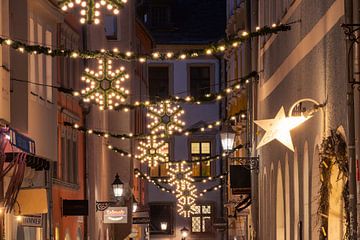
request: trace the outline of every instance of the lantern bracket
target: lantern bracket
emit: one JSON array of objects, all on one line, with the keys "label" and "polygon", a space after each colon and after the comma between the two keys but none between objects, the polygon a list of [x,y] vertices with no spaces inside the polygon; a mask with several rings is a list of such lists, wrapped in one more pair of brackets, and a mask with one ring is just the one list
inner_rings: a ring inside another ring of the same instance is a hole
[{"label": "lantern bracket", "polygon": [[110,207],[111,206],[113,206],[117,204],[117,202],[115,201],[104,201],[100,202],[100,201],[98,202],[97,200],[96,205],[96,211],[104,211]]}]

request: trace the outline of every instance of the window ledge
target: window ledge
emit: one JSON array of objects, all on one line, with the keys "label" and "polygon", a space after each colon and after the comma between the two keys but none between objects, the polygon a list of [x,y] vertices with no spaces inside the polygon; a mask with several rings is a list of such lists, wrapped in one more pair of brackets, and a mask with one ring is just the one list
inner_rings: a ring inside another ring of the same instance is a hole
[{"label": "window ledge", "polygon": [[56,178],[52,178],[53,185],[54,184],[58,185],[75,190],[79,190],[80,188],[81,187],[77,184],[66,182],[62,180]]}]

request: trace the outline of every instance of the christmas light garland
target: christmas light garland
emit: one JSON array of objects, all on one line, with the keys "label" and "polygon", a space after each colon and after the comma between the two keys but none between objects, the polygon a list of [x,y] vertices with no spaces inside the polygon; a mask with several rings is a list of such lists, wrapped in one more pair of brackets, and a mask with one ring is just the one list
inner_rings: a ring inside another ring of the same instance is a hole
[{"label": "christmas light garland", "polygon": [[126,0],[63,0],[59,2],[59,4],[60,8],[64,11],[66,11],[73,8],[77,5],[81,8],[80,13],[81,16],[80,21],[81,24],[93,24],[91,23],[99,24],[100,22],[99,15],[100,17],[100,8],[105,6],[107,10],[112,11],[115,15],[119,14],[119,9],[123,8],[125,3],[128,1]]},{"label": "christmas light garland", "polygon": [[208,46],[203,49],[195,50],[185,50],[181,52],[175,53],[170,52],[164,53],[155,52],[149,55],[141,54],[135,54],[129,51],[122,53],[118,49],[108,50],[103,49],[99,50],[79,50],[50,48],[42,45],[34,45],[6,37],[0,37],[0,45],[7,45],[21,53],[26,52],[32,54],[43,54],[54,57],[60,57],[79,58],[88,59],[92,58],[97,59],[103,58],[118,59],[130,61],[137,61],[141,63],[144,63],[149,60],[184,60],[188,58],[194,58],[203,55],[212,55],[217,53],[221,53],[229,49],[239,47],[241,43],[251,38],[272,34],[276,34],[283,31],[290,31],[292,22],[287,24],[284,24],[260,27],[257,27],[254,32],[243,32],[240,37],[224,40],[220,40],[218,44],[213,44]]},{"label": "christmas light garland", "polygon": [[[123,140],[130,139],[146,139],[150,136],[148,134],[144,134],[122,133],[117,133],[100,130],[90,129],[92,128],[86,128],[76,123],[64,122],[64,126],[72,127],[74,129],[81,132],[91,135],[93,134],[98,136],[101,137],[109,138],[110,137]],[[246,111],[242,111],[230,117],[215,121],[207,123],[204,123],[197,127],[187,128],[189,129],[184,130],[180,133],[176,133],[172,135],[181,136],[188,136],[197,132],[204,132],[207,130],[211,130],[217,127],[220,127],[222,122],[224,122],[230,120],[235,120],[238,116],[242,119],[246,119]]]},{"label": "christmas light garland", "polygon": [[[135,169],[135,177],[140,178],[149,182],[150,183],[154,184],[157,188],[164,192],[165,192],[173,194],[175,193],[175,191],[168,187],[161,185],[158,181],[153,179],[149,176],[147,174],[143,173],[138,169]],[[222,184],[218,184],[216,185],[200,191],[199,196],[200,197],[204,196],[204,194],[214,191],[216,191],[222,188]]]}]

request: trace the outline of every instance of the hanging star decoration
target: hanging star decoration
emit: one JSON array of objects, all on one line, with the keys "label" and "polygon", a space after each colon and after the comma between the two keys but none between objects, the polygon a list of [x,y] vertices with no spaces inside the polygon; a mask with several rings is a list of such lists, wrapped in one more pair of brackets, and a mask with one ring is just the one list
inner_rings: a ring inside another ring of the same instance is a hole
[{"label": "hanging star decoration", "polygon": [[169,185],[176,187],[175,193],[178,200],[178,214],[186,218],[190,216],[195,213],[195,202],[197,198],[197,189],[194,184],[194,181],[191,176],[192,175],[192,171],[190,167],[186,166],[186,162],[182,162],[180,163],[176,163],[169,169],[168,173],[170,177],[169,181]]},{"label": "hanging star decoration", "polygon": [[95,72],[87,68],[83,74],[81,80],[87,84],[87,87],[80,92],[83,97],[85,102],[93,101],[99,105],[100,110],[110,109],[110,110],[117,106],[121,103],[125,101],[129,93],[130,92],[120,85],[127,79],[129,79],[129,75],[125,72],[125,68],[123,67],[112,72],[112,60],[101,59],[98,61],[99,65],[98,67],[99,71]]},{"label": "hanging star decoration", "polygon": [[161,133],[160,136],[163,137],[171,135],[175,132],[182,132],[183,128],[186,124],[179,118],[184,114],[184,110],[178,105],[174,105],[174,104],[167,100],[168,101],[163,101],[155,105],[149,107],[147,115],[152,121],[148,126],[150,130],[151,134],[156,134]]},{"label": "hanging star decoration", "polygon": [[58,3],[63,11],[74,8],[77,4],[80,8],[80,13],[81,17],[80,19],[80,23],[85,24],[85,23],[92,24],[92,23],[99,24],[100,22],[99,15],[100,17],[100,11],[101,7],[106,7],[108,11],[112,11],[115,15],[119,14],[119,9],[123,8],[127,0],[63,0]]},{"label": "hanging star decoration", "polygon": [[161,140],[160,141],[153,137],[149,137],[146,142],[144,141],[140,141],[138,148],[140,150],[141,154],[135,157],[138,159],[143,163],[147,162],[148,166],[150,167],[154,167],[158,166],[159,162],[164,162],[168,161],[167,147],[167,143]]},{"label": "hanging star decoration", "polygon": [[259,148],[276,139],[292,151],[294,151],[294,147],[290,133],[290,131],[303,123],[313,116],[292,116],[286,117],[284,107],[281,107],[274,119],[270,119],[260,120],[254,121],[257,125],[266,131],[265,135],[263,137],[257,147]]}]

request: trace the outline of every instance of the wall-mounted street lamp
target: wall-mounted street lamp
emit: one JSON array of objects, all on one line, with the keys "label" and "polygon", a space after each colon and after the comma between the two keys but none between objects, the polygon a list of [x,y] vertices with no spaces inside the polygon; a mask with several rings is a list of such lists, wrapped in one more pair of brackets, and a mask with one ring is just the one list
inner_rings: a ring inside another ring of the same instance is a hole
[{"label": "wall-mounted street lamp", "polygon": [[189,234],[189,230],[185,227],[184,226],[181,230],[180,229],[181,233],[182,240],[186,240],[186,236],[187,238]]},{"label": "wall-mounted street lamp", "polygon": [[168,223],[166,222],[161,222],[160,225],[162,231],[166,231],[167,229]]},{"label": "wall-mounted street lamp", "polygon": [[138,203],[133,195],[132,211],[133,213],[137,211],[138,207]]},{"label": "wall-mounted street lamp", "polygon": [[233,148],[236,133],[233,129],[231,125],[227,122],[223,127],[220,134],[221,141],[222,147],[225,152],[228,152],[232,150]]},{"label": "wall-mounted street lamp", "polygon": [[118,174],[116,174],[115,179],[111,185],[112,185],[113,192],[116,199],[116,201],[110,201],[100,202],[96,202],[96,211],[104,211],[108,208],[113,205],[116,205],[120,200],[120,198],[124,197],[124,185],[120,178]]},{"label": "wall-mounted street lamp", "polygon": [[116,174],[114,182],[113,181],[112,186],[114,194],[115,197],[118,198],[122,196],[123,196],[124,189],[124,185],[122,181],[121,182],[120,178],[118,174]]}]

